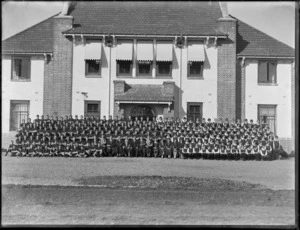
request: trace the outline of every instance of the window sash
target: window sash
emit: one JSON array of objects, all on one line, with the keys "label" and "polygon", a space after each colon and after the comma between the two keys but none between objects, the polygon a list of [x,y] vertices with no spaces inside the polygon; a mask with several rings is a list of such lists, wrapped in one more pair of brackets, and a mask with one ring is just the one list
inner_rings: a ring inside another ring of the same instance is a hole
[{"label": "window sash", "polygon": [[258,66],[258,83],[271,83],[275,84],[277,80],[276,77],[276,66],[277,66],[276,62],[264,61],[259,61]]},{"label": "window sash", "polygon": [[[85,69],[86,75],[101,75],[101,61],[99,60],[85,60],[86,66],[86,71]],[[93,64],[94,66],[94,71],[92,70],[93,68]],[[97,66],[99,67],[96,67]]]},{"label": "window sash", "polygon": [[203,67],[204,63],[202,62],[188,62],[188,76],[191,77],[201,77],[203,76],[202,72],[203,74]]},{"label": "window sash", "polygon": [[192,102],[188,102],[187,105],[187,117],[193,121],[196,121],[197,117],[200,121],[202,118],[202,108],[203,104],[201,103]]},{"label": "window sash", "polygon": [[[132,74],[132,61],[129,61],[117,60],[117,76],[131,76]],[[126,65],[128,69],[129,66],[129,71],[125,72],[121,70],[127,69],[122,67],[125,67]]]},{"label": "window sash", "polygon": [[[151,64],[145,63],[138,63],[138,75],[143,76],[151,76],[152,74],[152,62]],[[142,66],[147,67],[148,65],[149,71],[148,73],[142,72],[141,71],[143,68],[140,67],[144,67]]]},{"label": "window sash", "polygon": [[[157,61],[156,63],[156,67],[157,71],[155,72],[157,72],[157,76],[171,76],[172,72],[172,62],[167,62]],[[163,67],[167,67],[168,65],[168,70],[170,71],[163,73],[165,72],[161,72],[162,69],[163,71]]]},{"label": "window sash", "polygon": [[99,104],[97,103],[88,103],[87,106],[87,112],[90,113],[95,113],[99,111]]},{"label": "window sash", "polygon": [[11,101],[11,107],[10,128],[11,131],[16,130],[19,128],[20,128],[20,123],[21,125],[23,118],[26,122],[28,120],[29,116],[29,102],[27,101]]},{"label": "window sash", "polygon": [[258,105],[258,119],[260,122],[265,121],[267,125],[268,125],[271,131],[275,134],[276,134],[276,105]]},{"label": "window sash", "polygon": [[12,60],[12,79],[15,80],[29,80],[30,78],[31,61],[29,57],[13,57]]}]

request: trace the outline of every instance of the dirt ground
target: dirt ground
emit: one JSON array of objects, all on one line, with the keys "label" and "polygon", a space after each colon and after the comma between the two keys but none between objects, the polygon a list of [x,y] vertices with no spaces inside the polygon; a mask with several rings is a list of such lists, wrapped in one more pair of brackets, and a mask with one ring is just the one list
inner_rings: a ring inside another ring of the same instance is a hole
[{"label": "dirt ground", "polygon": [[216,161],[169,159],[122,158],[89,158],[85,159],[69,158],[15,158],[2,156],[2,226],[31,224],[45,225],[108,225],[112,224],[121,225],[255,225],[295,225],[295,163],[293,159],[268,162]]}]

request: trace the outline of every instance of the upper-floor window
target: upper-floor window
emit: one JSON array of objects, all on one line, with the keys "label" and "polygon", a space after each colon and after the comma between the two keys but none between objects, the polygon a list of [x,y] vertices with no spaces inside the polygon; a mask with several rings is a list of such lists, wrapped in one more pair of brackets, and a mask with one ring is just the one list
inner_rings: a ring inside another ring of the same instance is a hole
[{"label": "upper-floor window", "polygon": [[90,39],[86,39],[85,50],[85,75],[88,77],[101,77],[101,58],[102,48],[102,44],[101,40]]},{"label": "upper-floor window", "polygon": [[195,78],[203,78],[203,71],[204,63],[205,59],[204,46],[201,42],[190,42],[188,45],[188,69],[187,67],[188,73],[188,77]]},{"label": "upper-floor window", "polygon": [[13,57],[12,60],[12,80],[18,80],[22,81],[23,80],[25,81],[30,80],[31,61],[29,57]]},{"label": "upper-floor window", "polygon": [[116,57],[117,63],[117,76],[131,76],[132,74],[132,67],[133,61],[132,63],[133,57],[133,40],[118,40],[117,51],[117,59]]},{"label": "upper-floor window", "polygon": [[157,41],[156,52],[156,74],[158,77],[163,76],[171,76],[172,74],[172,70],[173,52],[173,48],[172,41]]},{"label": "upper-floor window", "polygon": [[142,40],[137,42],[137,76],[150,76],[152,75],[153,57],[154,57],[153,52],[153,41],[150,41]]},{"label": "upper-floor window", "polygon": [[259,61],[258,64],[258,83],[263,83],[276,84],[277,81],[276,76],[276,68],[277,64],[276,61]]}]

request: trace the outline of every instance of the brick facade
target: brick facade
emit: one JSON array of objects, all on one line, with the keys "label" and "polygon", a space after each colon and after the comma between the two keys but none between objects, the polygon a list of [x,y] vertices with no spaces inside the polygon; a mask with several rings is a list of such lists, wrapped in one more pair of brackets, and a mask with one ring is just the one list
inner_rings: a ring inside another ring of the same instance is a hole
[{"label": "brick facade", "polygon": [[217,117],[223,119],[227,118],[232,119],[236,119],[236,27],[237,21],[232,18],[221,18],[217,20],[218,25],[218,29],[223,32],[228,34],[228,39],[218,39],[218,63],[217,98]]},{"label": "brick facade", "polygon": [[[53,59],[52,63],[48,67],[46,64],[46,70],[44,88],[44,112],[47,114],[57,116],[62,116],[71,114],[72,96],[72,67],[73,45],[72,39],[65,37],[62,32],[72,28],[73,22],[73,17],[69,16],[58,16],[54,18],[53,33]],[[54,72],[49,71],[52,67]]]},{"label": "brick facade", "polygon": [[53,115],[53,110],[52,112],[53,104],[53,88],[50,86],[53,86],[54,82],[53,73],[53,60],[51,60],[48,58],[46,62],[45,60],[44,77],[44,88],[43,107],[43,114],[48,115]]}]

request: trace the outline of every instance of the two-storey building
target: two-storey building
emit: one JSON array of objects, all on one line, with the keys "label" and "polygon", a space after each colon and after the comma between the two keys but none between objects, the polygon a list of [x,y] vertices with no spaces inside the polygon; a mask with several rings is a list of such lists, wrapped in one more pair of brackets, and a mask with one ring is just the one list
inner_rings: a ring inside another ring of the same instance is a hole
[{"label": "two-storey building", "polygon": [[215,2],[79,2],[75,4],[65,4],[62,12],[2,42],[2,132],[6,133],[17,129],[22,119],[34,118],[36,114],[55,116],[69,115],[122,116],[177,117],[181,118],[185,115],[192,119],[201,118],[245,119],[264,120],[268,123],[272,131],[280,137],[284,146],[289,150],[293,150],[295,127],[294,107],[295,96],[294,50],[290,47],[254,28],[227,13],[226,4]]}]

